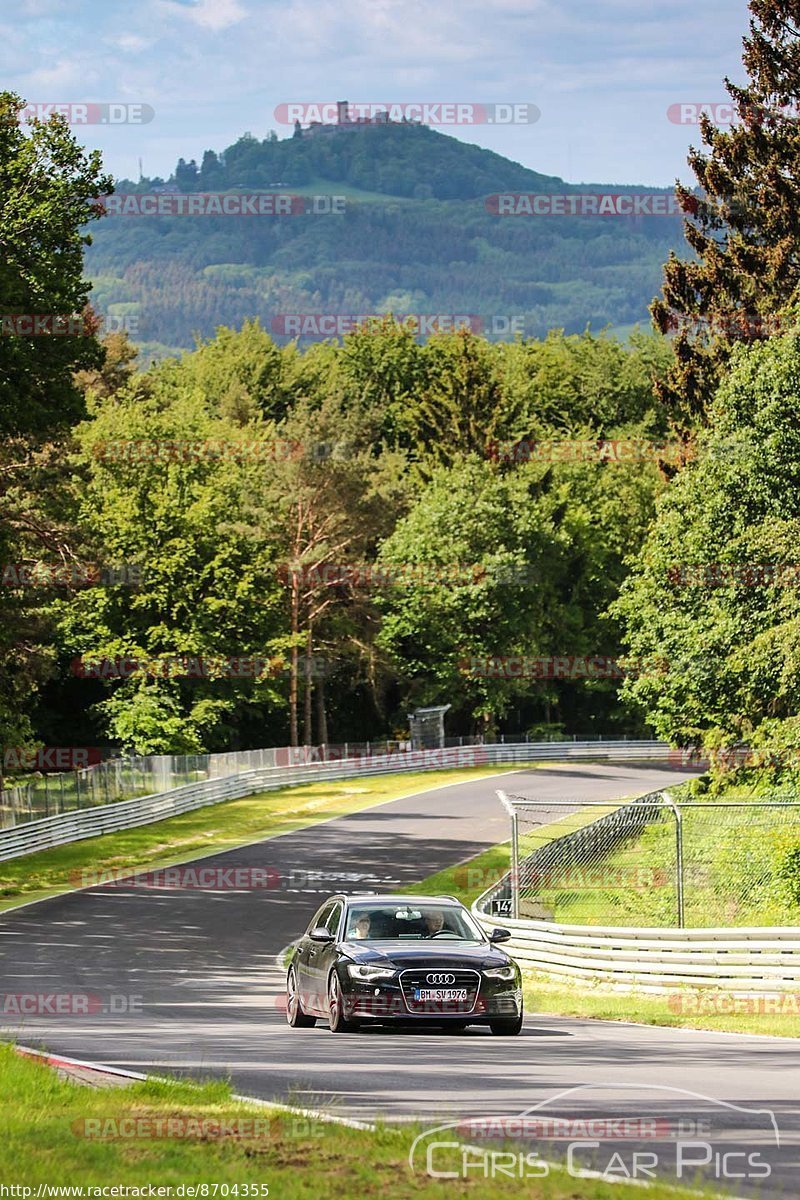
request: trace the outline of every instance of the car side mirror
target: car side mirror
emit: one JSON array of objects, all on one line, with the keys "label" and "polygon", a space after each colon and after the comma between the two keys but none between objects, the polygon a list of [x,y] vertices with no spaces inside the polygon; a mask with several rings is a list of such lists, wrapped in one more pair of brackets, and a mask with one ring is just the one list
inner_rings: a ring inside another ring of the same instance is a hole
[{"label": "car side mirror", "polygon": [[494,928],[489,935],[489,942],[494,943],[505,942],[511,939],[512,934],[508,929],[502,928]]},{"label": "car side mirror", "polygon": [[309,934],[310,939],[315,942],[324,943],[330,943],[334,941],[334,936],[326,927],[319,926],[312,929]]}]

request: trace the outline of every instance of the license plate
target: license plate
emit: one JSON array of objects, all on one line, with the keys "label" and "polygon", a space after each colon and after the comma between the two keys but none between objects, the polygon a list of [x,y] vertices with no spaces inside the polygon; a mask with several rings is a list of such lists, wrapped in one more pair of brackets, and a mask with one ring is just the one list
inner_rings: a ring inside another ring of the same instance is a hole
[{"label": "license plate", "polygon": [[461,1001],[465,1002],[467,999],[467,989],[445,989],[417,988],[414,992],[414,998],[418,1001],[427,1001],[444,1002]]}]

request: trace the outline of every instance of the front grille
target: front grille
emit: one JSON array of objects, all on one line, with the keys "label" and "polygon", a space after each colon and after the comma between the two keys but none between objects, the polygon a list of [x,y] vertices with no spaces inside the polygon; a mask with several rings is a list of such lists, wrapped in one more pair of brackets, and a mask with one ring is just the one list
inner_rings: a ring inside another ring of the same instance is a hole
[{"label": "front grille", "polygon": [[[476,971],[460,969],[431,968],[404,970],[399,977],[404,1000],[409,1012],[418,1015],[449,1015],[468,1014],[474,1009],[480,985],[480,974]],[[437,990],[466,989],[466,1000],[420,1000],[415,998],[415,989],[432,989]]]}]

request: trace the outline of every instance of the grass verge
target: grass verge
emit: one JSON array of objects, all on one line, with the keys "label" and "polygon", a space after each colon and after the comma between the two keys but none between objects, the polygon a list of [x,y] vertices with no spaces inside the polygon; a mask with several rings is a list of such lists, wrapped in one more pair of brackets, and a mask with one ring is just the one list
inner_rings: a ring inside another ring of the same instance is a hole
[{"label": "grass verge", "polygon": [[125,872],[138,867],[159,869],[301,828],[320,820],[334,818],[413,793],[454,783],[501,773],[503,768],[486,766],[375,776],[331,782],[317,782],[263,793],[198,809],[157,823],[81,841],[0,863],[0,912],[28,902],[56,895],[90,882],[85,873]]},{"label": "grass verge", "polygon": [[[174,1189],[180,1185],[209,1185],[205,1196],[232,1196],[269,1197],[273,1200],[350,1199],[404,1200],[419,1195],[435,1200],[459,1200],[466,1197],[503,1200],[521,1195],[520,1179],[487,1179],[473,1169],[469,1179],[434,1179],[425,1174],[424,1151],[420,1167],[412,1173],[407,1159],[416,1130],[380,1127],[373,1133],[236,1101],[226,1083],[197,1084],[152,1080],[121,1088],[95,1090],[63,1080],[43,1064],[21,1058],[8,1046],[0,1046],[0,1081],[3,1097],[4,1136],[0,1144],[0,1177],[6,1185],[36,1189],[39,1184],[144,1188],[149,1184]],[[524,1179],[526,1200],[614,1200],[643,1194],[626,1184],[575,1179],[559,1169],[544,1178]],[[652,1200],[676,1200],[698,1194],[655,1184],[646,1192]],[[458,1158],[436,1164],[437,1169],[457,1169]],[[220,1123],[227,1125],[227,1136],[217,1136]]]},{"label": "grass verge", "polygon": [[748,998],[717,989],[676,988],[662,995],[621,992],[584,980],[574,983],[559,981],[537,973],[525,972],[523,976],[526,1009],[530,1012],[612,1021],[634,1022],[656,1026],[787,1037],[800,1037],[800,994],[792,993],[779,997]]}]

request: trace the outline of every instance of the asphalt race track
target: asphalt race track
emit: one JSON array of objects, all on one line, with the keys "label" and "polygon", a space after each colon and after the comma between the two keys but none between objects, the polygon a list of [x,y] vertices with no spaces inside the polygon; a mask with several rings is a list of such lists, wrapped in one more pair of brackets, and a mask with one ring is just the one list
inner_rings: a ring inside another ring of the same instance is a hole
[{"label": "asphalt race track", "polygon": [[[65,895],[0,916],[0,990],[5,995],[89,993],[91,1011],[70,1016],[0,1017],[2,1036],[76,1058],[146,1072],[229,1077],[239,1093],[326,1108],[365,1120],[423,1118],[428,1127],[462,1118],[510,1117],[534,1110],[536,1117],[601,1117],[609,1122],[588,1146],[573,1146],[575,1167],[612,1165],[617,1177],[633,1171],[633,1154],[641,1151],[637,1169],[676,1183],[675,1159],[683,1159],[683,1183],[689,1182],[690,1162],[701,1163],[704,1177],[737,1195],[796,1196],[800,1193],[800,1041],[707,1033],[529,1015],[520,1038],[497,1038],[478,1026],[459,1035],[375,1029],[333,1037],[325,1027],[290,1031],[285,1024],[279,952],[302,930],[325,895],[335,891],[398,890],[508,837],[507,820],[494,794],[498,785],[543,799],[592,800],[640,794],[676,782],[676,774],[657,766],[575,764],[527,770],[436,789],[202,860],[202,867],[265,869],[269,887],[145,888],[106,886]],[[642,1123],[622,1138],[613,1121],[624,1116]],[[569,1142],[562,1137],[543,1157],[564,1158]]]}]

